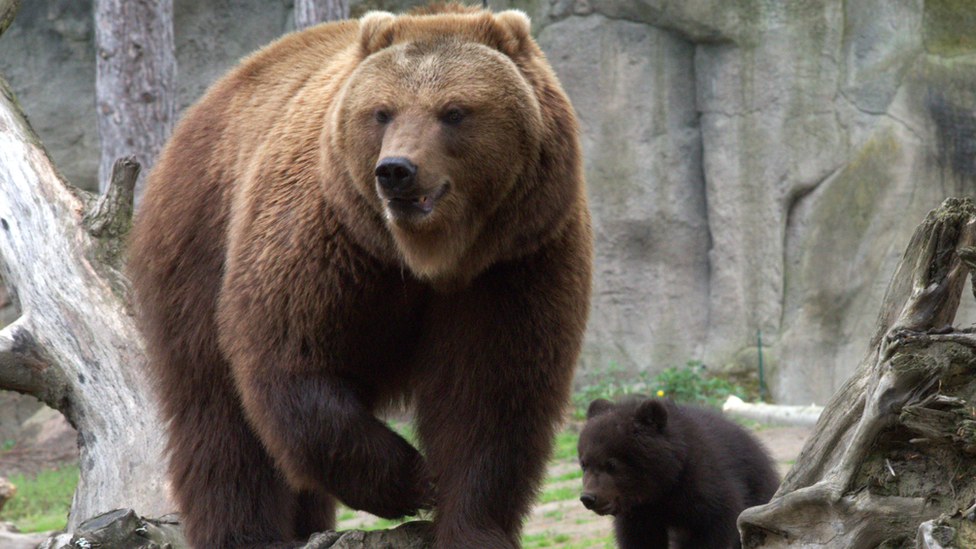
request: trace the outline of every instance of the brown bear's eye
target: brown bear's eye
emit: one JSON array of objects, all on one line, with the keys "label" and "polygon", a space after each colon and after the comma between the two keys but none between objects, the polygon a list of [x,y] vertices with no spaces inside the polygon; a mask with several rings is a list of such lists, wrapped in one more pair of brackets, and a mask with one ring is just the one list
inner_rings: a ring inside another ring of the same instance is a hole
[{"label": "brown bear's eye", "polygon": [[586,464],[585,462],[581,460],[579,463],[581,470],[584,471],[586,470]]},{"label": "brown bear's eye", "polygon": [[389,112],[385,109],[378,109],[374,111],[374,116],[377,122],[381,124],[385,124],[389,122],[390,118]]},{"label": "brown bear's eye", "polygon": [[464,117],[462,111],[458,108],[452,108],[444,112],[442,116],[442,120],[445,124],[454,125],[459,123]]},{"label": "brown bear's eye", "polygon": [[612,460],[608,460],[604,465],[604,470],[608,473],[613,473],[616,469],[617,468],[615,462]]}]

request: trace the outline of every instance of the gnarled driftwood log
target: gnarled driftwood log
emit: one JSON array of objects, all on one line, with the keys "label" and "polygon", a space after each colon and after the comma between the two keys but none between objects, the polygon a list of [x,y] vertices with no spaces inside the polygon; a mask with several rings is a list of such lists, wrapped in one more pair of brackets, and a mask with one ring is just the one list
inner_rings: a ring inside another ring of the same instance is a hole
[{"label": "gnarled driftwood log", "polygon": [[[976,267],[976,207],[968,200],[949,199],[928,215],[916,231],[888,287],[870,348],[853,376],[826,407],[806,445],[770,504],[746,510],[738,519],[745,547],[851,549],[916,546],[920,523],[942,518],[942,522],[970,513],[976,494],[976,334],[973,330],[955,331],[951,328],[969,269]],[[946,525],[929,522],[923,530],[944,529]],[[918,547],[938,547],[921,540]]]}]

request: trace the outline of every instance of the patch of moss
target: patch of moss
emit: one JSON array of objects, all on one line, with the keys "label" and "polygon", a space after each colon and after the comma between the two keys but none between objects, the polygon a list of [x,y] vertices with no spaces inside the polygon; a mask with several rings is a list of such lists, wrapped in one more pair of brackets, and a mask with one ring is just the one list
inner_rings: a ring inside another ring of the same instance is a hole
[{"label": "patch of moss", "polygon": [[976,2],[972,0],[926,0],[924,4],[924,41],[926,50],[932,54],[949,56],[976,52]]}]

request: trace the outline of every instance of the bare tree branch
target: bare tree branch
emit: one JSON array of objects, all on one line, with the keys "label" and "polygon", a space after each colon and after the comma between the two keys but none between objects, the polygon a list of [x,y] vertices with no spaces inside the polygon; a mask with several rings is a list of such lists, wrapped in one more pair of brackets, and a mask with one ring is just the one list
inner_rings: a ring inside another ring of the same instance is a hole
[{"label": "bare tree branch", "polygon": [[29,315],[25,314],[13,323],[0,330],[0,386],[9,389],[24,393],[37,395],[42,393],[51,383],[44,379],[44,372],[48,371],[48,363],[41,357],[31,330]]}]

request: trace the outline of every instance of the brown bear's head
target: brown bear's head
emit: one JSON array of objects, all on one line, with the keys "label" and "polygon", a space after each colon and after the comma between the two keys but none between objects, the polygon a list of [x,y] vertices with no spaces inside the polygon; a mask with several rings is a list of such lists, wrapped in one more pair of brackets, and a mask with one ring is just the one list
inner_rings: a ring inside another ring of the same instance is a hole
[{"label": "brown bear's head", "polygon": [[542,56],[529,35],[529,19],[519,12],[457,12],[396,16],[381,12],[371,12],[360,20],[360,60],[343,87],[332,115],[331,135],[358,192],[384,220],[407,266],[418,276],[428,279],[470,278],[471,256],[475,243],[488,230],[502,232],[506,227],[489,227],[496,218],[513,219],[515,215],[497,216],[499,210],[526,206],[517,203],[528,185],[536,184],[533,172],[539,161],[544,126],[538,94],[526,74]]},{"label": "brown bear's head", "polygon": [[579,462],[583,472],[581,502],[589,509],[601,515],[620,515],[640,504],[660,501],[674,485],[680,473],[684,457],[682,448],[677,448],[668,427],[668,409],[662,401],[651,399],[630,399],[615,403],[601,398],[590,403],[587,413],[587,421],[580,434],[578,445]]}]

